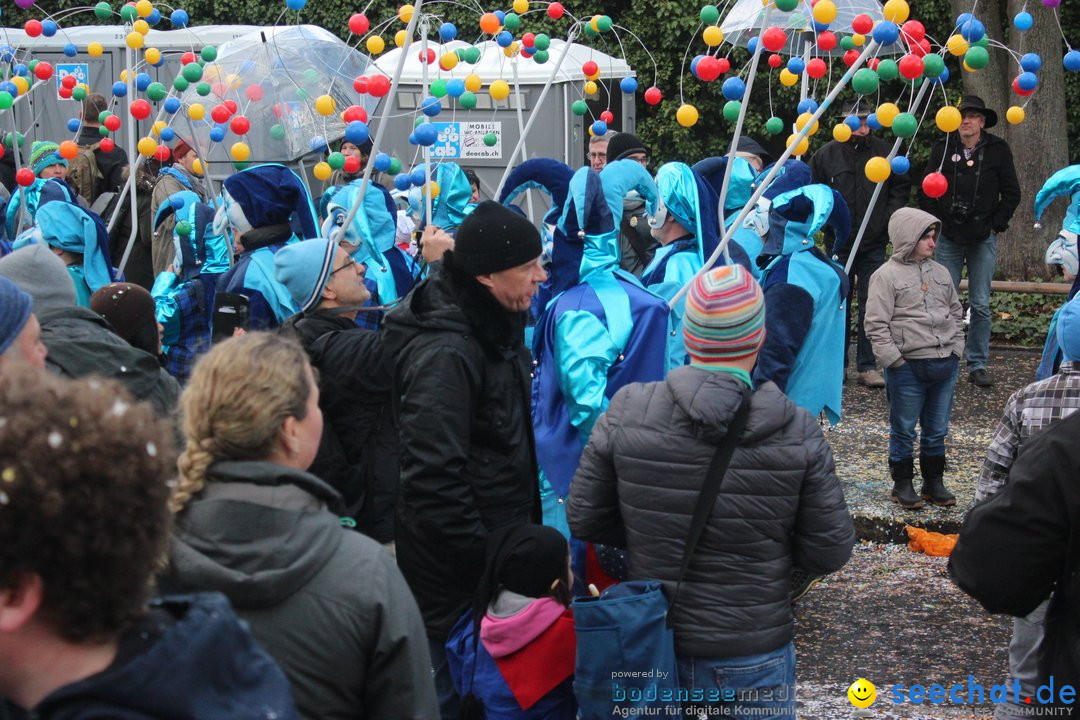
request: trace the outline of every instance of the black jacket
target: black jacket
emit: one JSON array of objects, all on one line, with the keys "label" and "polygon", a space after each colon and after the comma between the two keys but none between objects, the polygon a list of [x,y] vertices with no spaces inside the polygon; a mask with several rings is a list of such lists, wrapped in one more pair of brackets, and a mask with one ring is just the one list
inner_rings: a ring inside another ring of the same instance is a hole
[{"label": "black jacket", "polygon": [[395,406],[401,431],[401,496],[398,507],[397,559],[423,613],[429,636],[444,637],[471,601],[482,573],[487,532],[506,526],[539,521],[539,494],[530,407],[531,387],[529,354],[522,344],[525,315],[508,313],[482,285],[452,269],[452,257],[420,284],[386,317],[384,338],[395,363]]},{"label": "black jacket", "polygon": [[948,189],[942,197],[933,199],[920,192],[920,207],[941,219],[943,223],[942,234],[951,241],[962,243],[974,243],[988,238],[991,233],[1001,233],[1008,229],[1009,223],[1021,199],[1021,193],[1010,148],[1004,140],[984,131],[981,136],[970,161],[965,159],[962,146],[957,134],[949,134],[934,145],[924,175],[941,170],[948,183]]},{"label": "black jacket", "polygon": [[1080,512],[1080,445],[1075,441],[1080,433],[1080,413],[1076,413],[1050,427],[1026,444],[1010,471],[1006,487],[969,511],[949,561],[949,572],[959,587],[980,602],[988,612],[1026,616],[1053,592],[1054,596],[1047,615],[1044,644],[1040,652],[1040,684],[1053,674],[1055,687],[1080,684]]},{"label": "black jacket", "polygon": [[[851,216],[851,233],[847,244],[849,248],[854,241],[875,189],[876,185],[867,178],[864,169],[867,161],[874,156],[887,157],[891,150],[891,143],[869,134],[863,141],[853,137],[847,142],[830,141],[818,150],[809,162],[813,182],[826,184],[841,194],[847,203]],[[885,183],[876,202],[857,254],[863,256],[872,252],[879,253],[884,250],[888,240],[888,220],[894,211],[908,204],[911,184],[907,175],[892,174]],[[830,247],[833,241],[832,227],[825,227]],[[840,254],[845,261],[850,253],[843,250]]]},{"label": "black jacket", "polygon": [[[855,535],[829,447],[816,421],[782,394],[775,384],[767,381],[754,392],[749,416],[672,612],[677,654],[711,658],[752,655],[774,650],[792,640],[791,573],[794,565],[819,575],[840,569],[849,558]],[[741,402],[741,382],[726,373],[684,366],[671,371],[664,382],[631,384],[619,390],[593,429],[566,503],[569,524],[574,537],[628,549],[631,578],[662,580],[669,601],[681,566],[683,546],[707,469]]]},{"label": "black jacket", "polygon": [[359,530],[382,544],[394,540],[394,509],[397,497],[399,468],[399,432],[391,410],[393,382],[392,369],[386,361],[380,336],[373,331],[357,327],[352,320],[326,311],[314,311],[290,318],[285,327],[296,333],[319,373],[320,405],[325,420],[318,454],[308,471],[330,484],[340,493],[345,504],[345,514],[355,519]]}]

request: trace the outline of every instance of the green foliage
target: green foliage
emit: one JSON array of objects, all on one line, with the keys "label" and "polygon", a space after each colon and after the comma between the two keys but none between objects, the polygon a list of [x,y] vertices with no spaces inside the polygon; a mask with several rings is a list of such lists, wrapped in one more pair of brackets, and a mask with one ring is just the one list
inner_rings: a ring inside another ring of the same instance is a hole
[{"label": "green foliage", "polygon": [[[1043,345],[1052,316],[1065,300],[1065,296],[1036,293],[1012,293],[1000,292],[991,294],[990,306],[992,326],[992,342],[996,344],[1039,348]],[[965,292],[960,299],[966,306],[967,298]]]}]

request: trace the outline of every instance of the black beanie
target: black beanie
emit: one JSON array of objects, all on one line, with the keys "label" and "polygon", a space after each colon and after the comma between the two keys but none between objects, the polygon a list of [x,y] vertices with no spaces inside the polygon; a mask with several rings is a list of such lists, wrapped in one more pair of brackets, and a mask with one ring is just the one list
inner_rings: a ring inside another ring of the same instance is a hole
[{"label": "black beanie", "polygon": [[539,257],[542,252],[540,234],[528,219],[497,202],[487,200],[482,202],[466,217],[457,230],[453,252],[453,263],[456,268],[471,276],[485,275],[521,265]]},{"label": "black beanie", "polygon": [[620,132],[612,136],[608,142],[607,149],[607,162],[613,162],[617,160],[624,159],[630,154],[641,152],[647,155],[651,154],[648,149],[637,136],[631,133]]}]

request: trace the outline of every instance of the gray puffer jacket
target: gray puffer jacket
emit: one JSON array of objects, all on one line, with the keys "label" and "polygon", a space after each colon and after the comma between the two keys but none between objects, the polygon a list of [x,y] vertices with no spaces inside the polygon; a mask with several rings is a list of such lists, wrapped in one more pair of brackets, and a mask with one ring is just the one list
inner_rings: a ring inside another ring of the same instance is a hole
[{"label": "gray puffer jacket", "polygon": [[[794,565],[816,574],[835,572],[847,562],[854,542],[854,532],[829,446],[812,416],[792,403],[771,381],[754,392],[750,414],[673,610],[676,651],[682,657],[737,657],[775,650],[792,640],[791,572]],[[631,579],[660,579],[670,600],[681,564],[684,541],[707,468],[740,404],[742,383],[728,373],[683,366],[670,372],[665,382],[629,385],[618,391],[595,426],[571,488],[567,509],[569,524],[575,537],[628,549]]]},{"label": "gray puffer jacket", "polygon": [[878,363],[885,369],[902,359],[924,359],[945,358],[952,354],[962,359],[965,345],[962,322],[963,310],[948,270],[942,265],[929,258],[916,262],[910,259],[910,255],[925,232],[933,225],[940,227],[940,220],[927,212],[913,208],[901,208],[892,215],[889,222],[889,234],[894,250],[892,257],[870,277],[864,328]]}]

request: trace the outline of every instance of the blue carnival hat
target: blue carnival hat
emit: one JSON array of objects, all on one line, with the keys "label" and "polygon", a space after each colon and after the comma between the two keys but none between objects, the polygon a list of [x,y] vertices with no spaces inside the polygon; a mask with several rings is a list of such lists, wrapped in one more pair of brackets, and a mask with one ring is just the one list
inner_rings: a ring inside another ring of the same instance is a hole
[{"label": "blue carnival hat", "polygon": [[328,240],[322,238],[305,240],[287,245],[274,254],[275,278],[286,287],[302,313],[318,305],[329,279],[337,246]]},{"label": "blue carnival hat", "polygon": [[108,237],[100,218],[85,211],[75,205],[64,202],[48,202],[39,207],[34,217],[41,240],[51,246],[83,255],[83,275],[92,293],[114,281],[108,253]]},{"label": "blue carnival hat", "polygon": [[1080,304],[1078,295],[1064,305],[1061,310],[1057,320],[1056,329],[1058,344],[1061,351],[1063,360],[1074,362],[1080,361]]},{"label": "blue carnival hat", "polygon": [[0,276],[0,355],[4,354],[22,331],[30,317],[32,309],[32,301],[31,296],[22,290],[10,279]]},{"label": "blue carnival hat", "polygon": [[266,164],[249,168],[227,177],[224,181],[228,219],[241,235],[252,229],[272,225],[289,223],[294,213],[304,238],[315,238],[318,234],[313,205],[306,186],[292,170],[280,164]]}]

